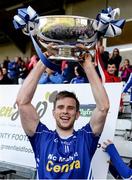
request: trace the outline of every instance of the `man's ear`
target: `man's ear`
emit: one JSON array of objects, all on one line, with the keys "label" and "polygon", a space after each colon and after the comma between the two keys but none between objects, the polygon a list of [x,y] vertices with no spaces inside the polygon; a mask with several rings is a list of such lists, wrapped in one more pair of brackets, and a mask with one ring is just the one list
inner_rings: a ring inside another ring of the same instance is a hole
[{"label": "man's ear", "polygon": [[79,110],[76,114],[76,119],[77,121],[80,115],[80,111]]},{"label": "man's ear", "polygon": [[54,109],[52,110],[53,118],[55,116],[55,112]]}]

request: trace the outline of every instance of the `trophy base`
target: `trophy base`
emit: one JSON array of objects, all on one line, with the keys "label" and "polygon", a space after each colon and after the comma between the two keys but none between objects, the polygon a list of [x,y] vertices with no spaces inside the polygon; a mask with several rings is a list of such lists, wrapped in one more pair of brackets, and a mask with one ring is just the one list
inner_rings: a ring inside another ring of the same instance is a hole
[{"label": "trophy base", "polygon": [[83,61],[83,55],[87,52],[84,50],[82,50],[76,47],[77,46],[63,45],[62,46],[60,45],[58,46],[54,46],[50,47],[50,51],[49,49],[46,50],[48,50],[50,54],[51,54],[53,55],[49,56],[49,59],[58,61],[62,61],[63,60],[76,62]]},{"label": "trophy base", "polygon": [[75,57],[68,57],[60,56],[62,57],[58,56],[50,56],[49,59],[53,60],[62,61],[64,60],[69,61],[73,61],[71,62],[77,61],[75,62],[82,61]]}]

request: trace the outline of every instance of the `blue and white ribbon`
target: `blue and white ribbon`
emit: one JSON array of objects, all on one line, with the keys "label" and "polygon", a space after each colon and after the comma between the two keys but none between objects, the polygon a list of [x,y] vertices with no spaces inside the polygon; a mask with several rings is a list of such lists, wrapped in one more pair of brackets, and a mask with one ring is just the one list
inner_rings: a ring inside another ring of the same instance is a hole
[{"label": "blue and white ribbon", "polygon": [[33,9],[29,6],[30,7],[26,8],[18,9],[18,15],[15,15],[14,18],[13,22],[15,29],[22,29],[26,28],[28,30],[26,31],[31,31],[31,30],[27,28],[31,28],[33,25],[34,23],[34,26],[36,22],[37,23],[36,19],[38,16],[35,10]]},{"label": "blue and white ribbon", "polygon": [[14,18],[13,22],[15,29],[21,29],[25,31],[23,31],[26,35],[30,35],[32,41],[36,51],[38,55],[38,56],[43,63],[44,64],[49,68],[53,70],[59,72],[57,73],[61,73],[61,69],[60,66],[57,65],[53,63],[45,57],[45,56],[42,52],[39,46],[33,36],[34,36],[35,32],[36,28],[35,30],[35,24],[36,26],[38,22],[37,18],[38,16],[36,12],[36,11],[29,6],[28,8],[18,9],[18,15],[15,15]]},{"label": "blue and white ribbon", "polygon": [[94,23],[94,29],[104,37],[112,37],[120,35],[122,31],[122,29],[125,23],[125,20],[123,19],[115,19],[117,18],[115,17],[120,15],[120,10],[119,8],[113,9],[110,7],[106,8],[108,9],[102,10],[102,12],[97,15],[96,20]]}]

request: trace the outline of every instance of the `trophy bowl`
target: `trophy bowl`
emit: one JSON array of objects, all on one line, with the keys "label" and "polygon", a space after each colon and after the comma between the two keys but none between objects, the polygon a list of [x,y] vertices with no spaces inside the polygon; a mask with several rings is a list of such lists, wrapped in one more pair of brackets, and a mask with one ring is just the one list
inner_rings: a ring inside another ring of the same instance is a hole
[{"label": "trophy bowl", "polygon": [[81,56],[84,52],[84,50],[82,50],[76,45],[81,44],[83,44],[88,49],[93,46],[94,43],[95,45],[95,38],[93,42],[92,39],[94,35],[95,37],[95,32],[93,24],[94,24],[95,20],[84,17],[76,16],[61,15],[58,15],[54,16],[41,16],[36,19],[37,23],[35,25],[35,31],[34,35],[36,36],[37,43],[38,41],[41,46],[41,47],[47,50],[53,52],[51,53],[52,55],[48,57],[50,58],[48,59],[76,61],[81,60]]}]

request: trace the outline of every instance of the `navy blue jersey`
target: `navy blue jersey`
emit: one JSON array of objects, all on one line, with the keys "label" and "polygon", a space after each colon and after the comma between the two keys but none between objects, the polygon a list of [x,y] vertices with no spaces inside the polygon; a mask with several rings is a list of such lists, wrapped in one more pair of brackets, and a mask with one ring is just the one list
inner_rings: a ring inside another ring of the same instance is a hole
[{"label": "navy blue jersey", "polygon": [[94,135],[91,129],[90,124],[87,124],[86,126],[79,130],[74,132],[72,136],[66,139],[64,139],[60,138],[56,131],[52,131],[48,129],[45,125],[40,122],[38,126],[35,134],[33,137],[29,137],[35,156],[35,158],[37,166],[37,170],[38,178],[41,179],[90,179],[89,170],[90,172],[90,166],[91,160],[94,154],[98,144],[99,136],[98,137]]}]

